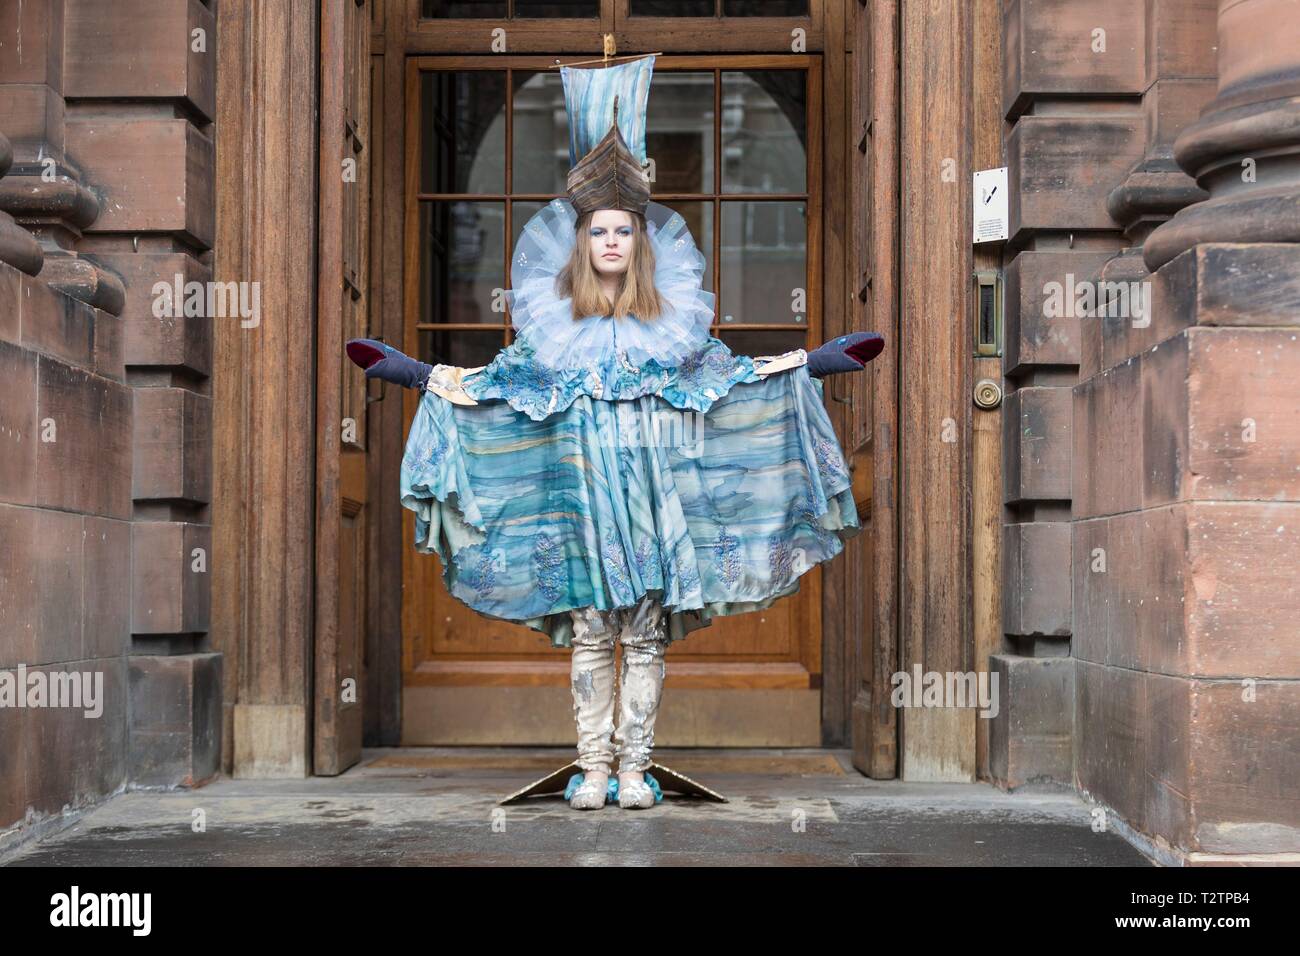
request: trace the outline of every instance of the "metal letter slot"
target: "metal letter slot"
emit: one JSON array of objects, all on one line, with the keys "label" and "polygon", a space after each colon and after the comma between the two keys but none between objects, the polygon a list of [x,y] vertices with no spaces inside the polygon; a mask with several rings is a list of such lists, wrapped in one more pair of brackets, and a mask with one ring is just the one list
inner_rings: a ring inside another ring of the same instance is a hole
[{"label": "metal letter slot", "polygon": [[1002,353],[1003,313],[1003,279],[999,270],[982,270],[975,273],[974,355],[978,357],[1000,357]]}]

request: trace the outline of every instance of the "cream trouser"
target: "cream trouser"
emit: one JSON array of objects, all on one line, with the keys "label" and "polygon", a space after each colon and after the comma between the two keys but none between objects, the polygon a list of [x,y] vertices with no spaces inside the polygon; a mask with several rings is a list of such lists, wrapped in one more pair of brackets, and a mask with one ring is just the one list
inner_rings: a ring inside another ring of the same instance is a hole
[{"label": "cream trouser", "polygon": [[635,607],[608,611],[585,608],[570,612],[573,622],[571,682],[578,733],[578,765],[584,770],[611,772],[615,751],[612,740],[614,704],[614,647],[616,636],[623,647],[619,697],[618,753],[620,774],[648,769],[655,725],[665,674],[664,656],[669,642],[663,606],[648,594]]}]

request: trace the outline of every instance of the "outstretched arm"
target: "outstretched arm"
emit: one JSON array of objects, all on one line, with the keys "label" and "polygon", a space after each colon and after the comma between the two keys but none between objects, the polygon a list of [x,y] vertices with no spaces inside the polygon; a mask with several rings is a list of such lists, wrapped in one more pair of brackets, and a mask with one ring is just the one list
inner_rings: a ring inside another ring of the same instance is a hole
[{"label": "outstretched arm", "polygon": [[474,405],[478,403],[464,393],[461,387],[461,380],[465,375],[480,370],[441,365],[433,366],[419,361],[384,343],[370,339],[354,339],[345,344],[350,359],[365,371],[366,379],[377,378],[408,388],[432,391],[457,404]]},{"label": "outstretched arm", "polygon": [[350,359],[364,370],[367,379],[376,378],[409,388],[424,388],[433,367],[410,357],[385,343],[370,339],[353,339],[346,344],[346,351]]},{"label": "outstretched arm", "polygon": [[869,332],[854,332],[827,342],[808,354],[809,375],[819,378],[831,374],[861,370],[884,349],[884,339],[880,334]]},{"label": "outstretched arm", "polygon": [[[837,373],[858,371],[883,351],[884,339],[880,334],[869,332],[854,332],[829,341],[811,352],[806,353],[806,363],[811,377],[820,378]],[[755,369],[761,376],[792,367],[792,360],[778,359]]]}]

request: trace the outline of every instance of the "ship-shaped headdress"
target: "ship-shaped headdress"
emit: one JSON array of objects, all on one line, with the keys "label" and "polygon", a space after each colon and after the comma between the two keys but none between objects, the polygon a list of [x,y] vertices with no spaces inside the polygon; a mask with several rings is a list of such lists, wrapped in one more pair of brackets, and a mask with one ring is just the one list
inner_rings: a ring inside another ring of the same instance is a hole
[{"label": "ship-shaped headdress", "polygon": [[651,54],[613,66],[584,68],[561,66],[569,128],[570,169],[565,189],[573,208],[579,215],[599,209],[618,209],[644,215],[651,196],[645,144],[647,106],[655,56]]},{"label": "ship-shaped headdress", "polygon": [[[511,287],[505,293],[518,348],[527,347],[530,361],[566,373],[578,368],[601,377],[605,394],[628,366],[641,367],[653,361],[662,369],[678,368],[709,345],[715,298],[701,283],[707,264],[681,214],[651,199],[646,157],[646,111],[655,53],[611,66],[561,68],[569,126],[570,170],[565,197],[553,199],[528,219],[516,243],[511,264]],[[577,227],[584,213],[602,209],[621,210],[645,216],[646,237],[653,252],[654,282],[665,308],[651,323],[629,315],[617,318],[596,314],[574,319],[571,296],[559,292],[557,278],[570,262],[577,239]]]}]

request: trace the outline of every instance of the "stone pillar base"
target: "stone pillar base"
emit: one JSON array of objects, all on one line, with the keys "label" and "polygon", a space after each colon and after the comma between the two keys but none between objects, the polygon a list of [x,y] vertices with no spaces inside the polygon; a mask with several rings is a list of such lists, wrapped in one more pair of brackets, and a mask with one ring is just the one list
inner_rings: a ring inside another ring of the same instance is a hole
[{"label": "stone pillar base", "polygon": [[1007,655],[991,655],[989,669],[997,675],[999,695],[998,713],[991,718],[989,767],[992,781],[1002,789],[1011,790],[1029,783],[1048,783],[1073,786],[1074,681],[1075,659],[1068,657],[1033,658]]},{"label": "stone pillar base", "polygon": [[219,771],[221,740],[222,655],[217,653],[199,653],[173,656],[133,656],[128,658],[129,689],[128,744],[128,768],[130,785],[140,787],[197,787],[211,780]]}]

